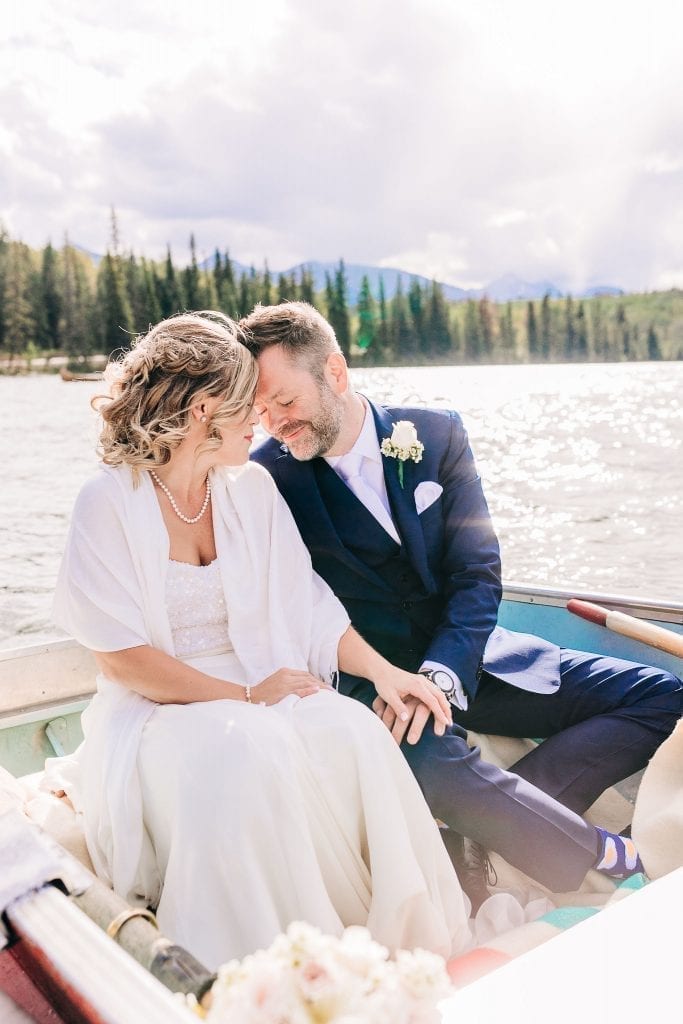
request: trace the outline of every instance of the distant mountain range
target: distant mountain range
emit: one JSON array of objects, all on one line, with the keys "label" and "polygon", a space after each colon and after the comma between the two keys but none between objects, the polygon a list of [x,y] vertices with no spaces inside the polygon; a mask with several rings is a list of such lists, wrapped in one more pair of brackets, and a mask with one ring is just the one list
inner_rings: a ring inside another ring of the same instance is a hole
[{"label": "distant mountain range", "polygon": [[[470,298],[479,299],[485,295],[493,301],[498,302],[541,299],[547,294],[554,299],[567,294],[551,281],[528,282],[511,273],[494,280],[484,288],[474,289],[465,289],[453,284],[440,282],[445,298],[450,301],[462,301]],[[408,290],[411,280],[416,279],[422,287],[431,283],[431,279],[401,269],[371,265],[348,263],[345,267],[349,304],[355,306],[363,277],[367,275],[374,297],[378,296],[380,278],[384,280],[385,298],[390,299],[395,295],[399,278],[404,294]],[[274,283],[281,272],[288,276],[293,273],[298,277],[303,268],[308,268],[312,273],[316,291],[325,288],[325,275],[329,274],[333,278],[339,262],[329,261],[311,261],[280,270],[270,270]],[[574,298],[588,298],[600,295],[622,295],[624,290],[612,285],[597,285],[574,294]],[[251,268],[232,260],[234,272],[238,276],[245,272],[249,273]],[[199,264],[203,269],[211,269],[215,257],[208,257]]]},{"label": "distant mountain range", "polygon": [[[568,294],[552,282],[545,280],[533,282],[525,281],[511,272],[478,289],[465,289],[450,283],[440,282],[445,298],[450,301],[460,301],[472,298],[479,299],[485,295],[494,302],[501,302],[520,300],[539,300],[547,294],[552,298],[558,298]],[[409,290],[411,280],[416,279],[423,288],[431,283],[431,279],[402,269],[350,263],[345,265],[347,288],[347,298],[350,305],[356,304],[363,277],[367,276],[374,296],[378,297],[380,278],[384,281],[385,296],[389,300],[396,294],[399,278],[404,294]],[[315,291],[325,288],[325,275],[329,274],[333,278],[339,262],[329,261],[309,261],[281,270],[270,270],[274,283],[281,272],[288,276],[293,273],[298,277],[303,268],[309,269],[313,276]],[[577,293],[572,293],[575,298],[622,295],[624,290],[612,285],[596,285]],[[252,268],[231,258],[233,271],[237,277],[250,272]],[[78,245],[73,247],[89,256],[97,266],[103,257]],[[212,269],[215,256],[208,256],[198,264],[201,269]]]}]

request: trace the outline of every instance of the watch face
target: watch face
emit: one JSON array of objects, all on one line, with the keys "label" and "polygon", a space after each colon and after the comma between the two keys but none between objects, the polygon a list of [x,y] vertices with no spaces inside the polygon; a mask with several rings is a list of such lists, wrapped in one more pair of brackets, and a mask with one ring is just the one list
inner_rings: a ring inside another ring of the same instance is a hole
[{"label": "watch face", "polygon": [[445,672],[436,670],[431,675],[432,680],[444,694],[449,694],[454,691],[454,684],[452,678]]}]

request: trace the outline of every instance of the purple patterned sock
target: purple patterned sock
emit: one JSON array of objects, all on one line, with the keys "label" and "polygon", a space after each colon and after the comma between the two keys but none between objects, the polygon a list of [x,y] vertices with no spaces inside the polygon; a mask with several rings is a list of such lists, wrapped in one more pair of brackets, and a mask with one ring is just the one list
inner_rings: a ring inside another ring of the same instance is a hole
[{"label": "purple patterned sock", "polygon": [[644,868],[632,839],[628,837],[614,834],[598,827],[597,828],[601,841],[601,849],[595,865],[596,870],[616,879],[623,879],[637,873],[644,873]]}]

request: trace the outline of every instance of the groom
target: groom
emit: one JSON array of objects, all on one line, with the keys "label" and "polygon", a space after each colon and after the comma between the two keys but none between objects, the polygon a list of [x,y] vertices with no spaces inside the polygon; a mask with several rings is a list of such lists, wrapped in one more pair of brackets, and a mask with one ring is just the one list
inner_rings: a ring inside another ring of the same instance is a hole
[{"label": "groom", "polygon": [[[344,604],[356,629],[383,655],[406,670],[423,673],[450,698],[455,725],[440,736],[428,722],[428,709],[413,701],[408,723],[397,721],[366,680],[342,675],[340,690],[374,708],[396,735],[434,815],[453,830],[494,851],[556,892],[578,887],[591,866],[620,878],[642,867],[631,842],[588,824],[579,816],[606,788],[643,767],[674,726],[683,709],[681,681],[658,669],[560,648],[539,638],[510,632],[496,625],[501,589],[498,545],[462,421],[456,413],[418,408],[387,409],[354,392],[332,328],[311,305],[295,302],[258,308],[242,322],[260,370],[257,406],[264,428],[273,436],[252,454],[271,474],[291,509],[317,570]],[[466,742],[466,730],[545,739],[507,772],[486,763]]]}]

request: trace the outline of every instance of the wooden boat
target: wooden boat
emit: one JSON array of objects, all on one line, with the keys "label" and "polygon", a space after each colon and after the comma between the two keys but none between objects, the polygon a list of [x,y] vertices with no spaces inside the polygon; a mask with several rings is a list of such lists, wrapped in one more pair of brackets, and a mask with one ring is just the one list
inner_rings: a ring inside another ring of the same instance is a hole
[{"label": "wooden boat", "polygon": [[[162,985],[150,996],[137,974],[132,982],[126,973],[126,962],[136,958],[149,968],[159,953],[159,937],[148,920],[130,919],[117,939],[132,954],[119,963],[120,950],[101,930],[95,943],[88,914],[104,929],[127,911],[103,885],[93,879],[84,896],[68,897],[58,894],[70,911],[56,907],[54,888],[45,900],[43,889],[33,898],[51,905],[45,910],[50,921],[69,921],[70,942],[93,949],[94,976],[86,970],[85,995],[72,965],[60,965],[58,954],[66,940],[57,927],[41,934],[50,949],[32,947],[26,923],[16,923],[10,912],[6,917],[22,936],[13,949],[34,949],[23,961],[24,985],[34,988],[29,1020],[47,1021],[44,992],[63,1015],[62,1021],[109,1021],[113,1024],[135,1024],[136,1020],[190,1020],[177,1002],[170,1013]],[[80,715],[91,697],[96,672],[93,657],[73,640],[66,639],[0,653],[0,766],[25,785],[32,774],[41,771],[45,758],[74,751],[81,739]],[[568,592],[510,584],[506,587],[498,621],[508,628],[537,634],[565,646],[654,664],[680,675],[683,671],[682,657],[572,614],[566,609],[569,598],[597,603],[619,617],[631,617],[668,632],[675,650],[683,641],[683,605],[599,594]],[[547,992],[568,989],[562,974],[562,960],[544,948],[531,951],[490,977],[484,977],[463,991],[463,998],[476,989],[481,993],[477,1019],[484,1024],[500,1019],[492,1007],[505,1005],[506,1021],[535,1020],[525,1000],[518,1014],[510,1008],[521,977],[531,979],[537,959]],[[633,941],[651,906],[660,909],[675,896],[683,897],[683,868],[628,899],[619,933],[630,934]],[[161,977],[166,986],[184,991],[205,992],[210,975],[183,951],[175,953],[177,961]],[[571,933],[584,931],[585,940],[560,936],[547,946],[555,948],[559,940],[569,944],[572,970],[579,970],[583,961],[587,971],[605,937],[598,926],[586,920]],[[93,994],[106,962],[108,971],[121,980],[116,992],[128,990],[145,1010],[122,1009],[120,1001],[111,1002],[109,1017]],[[462,1018],[465,1005],[457,994],[444,1010],[444,1022]],[[13,954],[0,951],[0,1001],[3,984],[3,959]],[[1,864],[2,850],[0,845],[0,878],[13,866]],[[161,942],[162,962],[170,944]],[[14,954],[13,966],[22,967],[21,957]],[[54,968],[46,972],[45,963],[52,959]]]},{"label": "wooden boat", "polygon": [[103,373],[99,371],[90,371],[86,372],[72,371],[65,367],[60,367],[60,375],[63,381],[100,381],[103,377]]}]

